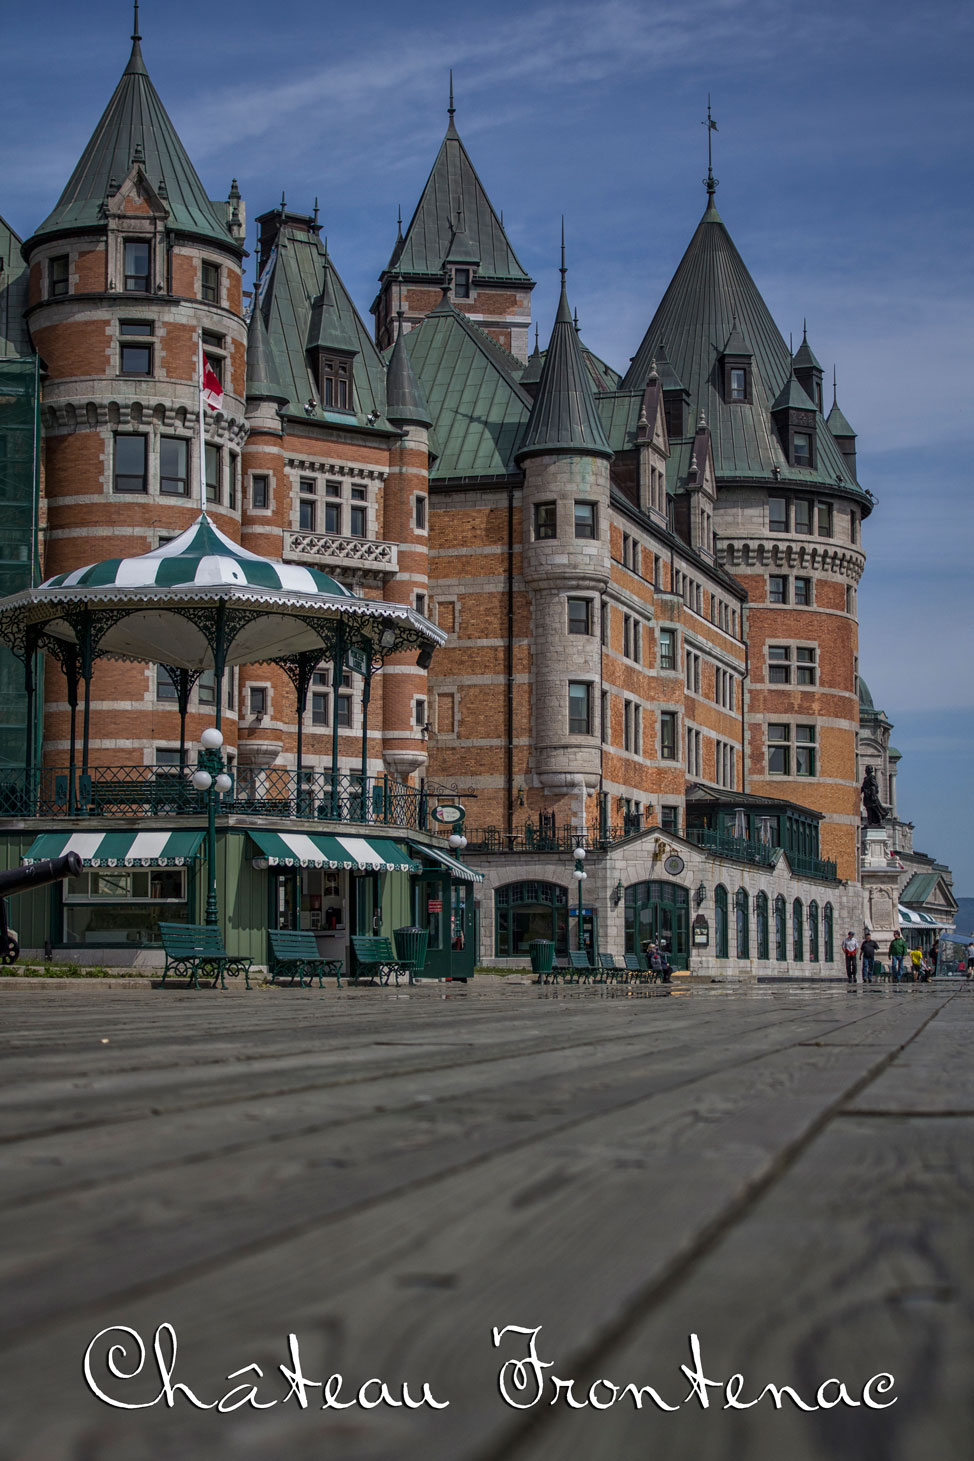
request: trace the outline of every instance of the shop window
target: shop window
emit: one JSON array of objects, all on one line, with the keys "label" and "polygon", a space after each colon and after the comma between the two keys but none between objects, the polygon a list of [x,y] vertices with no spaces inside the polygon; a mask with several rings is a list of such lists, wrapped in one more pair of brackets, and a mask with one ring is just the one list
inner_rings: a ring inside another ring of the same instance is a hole
[{"label": "shop window", "polygon": [[495,957],[530,957],[530,943],[538,938],[554,942],[556,956],[566,957],[568,952],[568,891],[566,887],[545,882],[521,882],[499,887],[495,893]]},{"label": "shop window", "polygon": [[147,446],[148,438],[144,435],[116,434],[114,441],[114,467],[113,490],[118,493],[145,493],[147,489]]},{"label": "shop window", "polygon": [[171,437],[160,437],[160,492],[165,495],[188,496],[188,479],[189,443],[186,439]]},{"label": "shop window", "polygon": [[184,922],[187,918],[186,895],[186,870],[181,867],[149,867],[145,868],[89,868],[66,884],[63,896],[64,943],[69,946],[137,947],[160,944],[159,923],[165,921]]}]

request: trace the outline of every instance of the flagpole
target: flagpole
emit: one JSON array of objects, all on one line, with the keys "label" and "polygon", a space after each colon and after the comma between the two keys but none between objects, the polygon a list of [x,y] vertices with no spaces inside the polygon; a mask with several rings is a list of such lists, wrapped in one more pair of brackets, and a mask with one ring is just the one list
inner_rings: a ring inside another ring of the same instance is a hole
[{"label": "flagpole", "polygon": [[201,504],[201,511],[206,515],[206,487],[203,386],[203,360],[202,331],[198,338],[199,435],[199,481]]}]

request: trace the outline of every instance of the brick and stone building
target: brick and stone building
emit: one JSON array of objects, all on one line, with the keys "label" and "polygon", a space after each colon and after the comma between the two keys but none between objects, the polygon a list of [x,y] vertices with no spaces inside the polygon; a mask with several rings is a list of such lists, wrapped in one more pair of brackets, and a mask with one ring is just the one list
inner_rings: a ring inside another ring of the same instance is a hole
[{"label": "brick and stone building", "polygon": [[[703,216],[624,376],[585,347],[569,304],[563,241],[559,305],[546,346],[529,353],[532,285],[457,131],[451,86],[447,131],[405,233],[400,226],[366,327],[323,240],[318,216],[281,204],[256,218],[256,290],[244,290],[246,207],[235,179],[218,202],[208,196],[148,76],[137,33],[123,77],[54,210],[23,244],[28,297],[21,315],[43,369],[40,543],[43,576],[154,548],[183,532],[197,516],[201,474],[211,521],[244,550],[321,570],[358,595],[426,614],[449,636],[437,656],[388,658],[365,703],[355,669],[294,674],[244,664],[226,684],[223,726],[238,785],[257,798],[279,771],[341,769],[464,803],[468,862],[486,876],[480,899],[481,958],[522,963],[531,938],[551,936],[562,954],[580,938],[620,954],[661,936],[678,966],[713,972],[830,971],[843,928],[861,925],[857,598],[871,497],[856,479],[856,436],[836,403],[824,415],[821,368],[806,337],[793,357],[718,214],[711,176]],[[162,667],[99,662],[91,680],[91,767],[173,765],[181,740],[177,690]],[[43,695],[43,759],[51,767],[65,762],[76,690],[49,656]],[[207,416],[204,461],[199,463],[197,349],[199,339],[224,388],[223,409]],[[190,740],[213,718],[213,678],[200,676],[187,707]],[[341,198],[328,200],[333,238],[340,233]]]}]

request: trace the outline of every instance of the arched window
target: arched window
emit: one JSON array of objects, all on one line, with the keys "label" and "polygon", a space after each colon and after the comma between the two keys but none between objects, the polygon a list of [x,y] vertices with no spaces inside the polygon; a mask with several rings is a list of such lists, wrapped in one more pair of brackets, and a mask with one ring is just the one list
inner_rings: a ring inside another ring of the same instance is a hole
[{"label": "arched window", "polygon": [[757,947],[756,952],[758,960],[769,960],[769,906],[767,894],[762,891],[757,894],[755,902],[756,918],[756,939]]},{"label": "arched window", "polygon": [[722,885],[717,885],[714,896],[715,900],[715,952],[717,958],[728,958],[728,897],[726,888]]},{"label": "arched window", "polygon": [[735,896],[736,950],[738,959],[749,959],[750,930],[749,925],[749,900],[747,891],[741,886]]},{"label": "arched window", "polygon": [[779,894],[776,898],[774,906],[775,918],[775,958],[780,962],[785,962],[787,958],[786,902],[783,896]]},{"label": "arched window", "polygon": [[803,906],[801,900],[796,898],[793,903],[792,916],[792,932],[793,958],[795,962],[802,962],[804,958],[803,935]]},{"label": "arched window", "polygon": [[568,891],[566,887],[545,882],[533,881],[508,884],[498,888],[495,893],[495,953],[497,957],[530,957],[529,943],[536,939],[552,940],[557,956],[566,957],[568,950]]},{"label": "arched window", "polygon": [[824,943],[824,960],[829,963],[834,962],[834,922],[833,909],[831,903],[826,903],[823,913]]},{"label": "arched window", "polygon": [[816,900],[812,900],[809,905],[808,912],[809,960],[817,963],[819,959],[819,908]]}]

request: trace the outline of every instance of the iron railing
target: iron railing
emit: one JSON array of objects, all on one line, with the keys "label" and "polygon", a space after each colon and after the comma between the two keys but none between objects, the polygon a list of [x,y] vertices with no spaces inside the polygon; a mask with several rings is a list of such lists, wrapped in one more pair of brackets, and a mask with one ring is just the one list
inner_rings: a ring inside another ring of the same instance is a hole
[{"label": "iron railing", "polygon": [[[402,784],[386,776],[362,778],[360,774],[303,769],[299,775],[292,767],[237,768],[232,790],[217,797],[218,814],[389,825],[421,831],[428,827],[429,792]],[[0,770],[0,817],[93,817],[118,818],[205,815],[208,795],[192,786],[192,768],[142,766],[95,767],[86,775],[46,767],[27,776],[23,770]]]},{"label": "iron railing", "polygon": [[685,835],[687,840],[716,854],[737,861],[757,866],[770,867],[774,865],[776,849],[770,844],[738,837],[706,827],[692,827],[686,829]]},{"label": "iron railing", "polygon": [[824,881],[838,881],[837,864],[833,859],[822,859],[795,853],[786,853],[788,860],[793,872],[798,875]]},{"label": "iron railing", "polygon": [[583,846],[589,851],[596,851],[637,836],[642,829],[623,823],[602,826],[583,835],[570,827],[549,829],[527,824],[510,833],[493,826],[477,829],[465,828],[468,841],[467,852],[501,853],[508,852],[529,852],[572,855],[576,847]]}]

